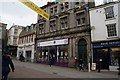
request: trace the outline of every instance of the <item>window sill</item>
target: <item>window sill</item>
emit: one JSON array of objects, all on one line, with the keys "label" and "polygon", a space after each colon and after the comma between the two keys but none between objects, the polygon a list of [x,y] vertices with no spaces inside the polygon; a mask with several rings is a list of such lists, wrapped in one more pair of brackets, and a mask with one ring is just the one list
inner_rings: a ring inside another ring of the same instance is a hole
[{"label": "window sill", "polygon": [[82,25],[77,25],[77,27],[80,27],[85,25],[87,24],[80,24]]},{"label": "window sill", "polygon": [[104,21],[107,21],[117,19],[115,17],[113,18],[109,18]]},{"label": "window sill", "polygon": [[112,37],[107,37],[107,39],[118,39],[120,37],[116,36],[110,36]]}]

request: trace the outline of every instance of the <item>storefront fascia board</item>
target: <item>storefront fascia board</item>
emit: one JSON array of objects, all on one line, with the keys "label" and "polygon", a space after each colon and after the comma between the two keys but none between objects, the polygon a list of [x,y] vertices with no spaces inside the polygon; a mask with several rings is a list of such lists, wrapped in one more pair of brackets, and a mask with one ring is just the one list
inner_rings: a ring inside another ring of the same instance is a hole
[{"label": "storefront fascia board", "polygon": [[42,46],[40,47],[44,46],[48,46],[59,45],[68,44],[68,39],[61,39],[59,40],[54,40],[42,42],[38,42],[37,45],[38,47]]},{"label": "storefront fascia board", "polygon": [[120,41],[108,41],[110,42],[105,42],[97,43],[93,43],[93,48],[97,48],[110,47],[120,47]]}]

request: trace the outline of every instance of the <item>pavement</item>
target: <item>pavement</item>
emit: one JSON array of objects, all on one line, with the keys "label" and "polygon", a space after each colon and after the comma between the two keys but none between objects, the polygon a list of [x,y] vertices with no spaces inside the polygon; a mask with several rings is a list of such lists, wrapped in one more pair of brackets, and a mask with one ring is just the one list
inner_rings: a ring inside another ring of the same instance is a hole
[{"label": "pavement", "polygon": [[17,60],[13,60],[13,61],[15,65],[15,72],[11,72],[9,75],[9,78],[116,78],[120,77],[120,76],[117,75],[117,72],[103,71],[102,71],[99,73],[95,71],[93,72],[87,72],[79,71],[73,68],[62,67],[58,66],[51,66],[51,67],[48,65],[36,63],[25,62],[21,62]]}]

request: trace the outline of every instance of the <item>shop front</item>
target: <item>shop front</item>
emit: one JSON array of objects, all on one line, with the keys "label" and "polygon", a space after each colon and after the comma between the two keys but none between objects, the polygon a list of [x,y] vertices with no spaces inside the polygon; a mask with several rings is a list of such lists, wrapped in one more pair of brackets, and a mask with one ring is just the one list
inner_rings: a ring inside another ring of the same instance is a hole
[{"label": "shop front", "polygon": [[34,62],[34,45],[28,45],[30,46],[26,46],[18,47],[17,54],[17,59],[19,59],[21,54],[23,54],[24,58],[25,56],[25,61]]},{"label": "shop front", "polygon": [[68,39],[61,39],[59,40],[55,40],[42,42],[38,42],[37,45],[37,55],[36,53],[37,57],[37,62],[40,63],[45,64],[49,64],[50,58],[52,58],[53,62],[52,64],[58,66],[62,66],[67,67],[68,65]]},{"label": "shop front", "polygon": [[118,57],[120,54],[120,41],[119,40],[117,41],[111,41],[105,42],[93,43],[93,63],[97,63],[98,59],[101,59],[101,69],[107,69],[111,71],[119,71],[117,69],[119,65],[118,62]]}]

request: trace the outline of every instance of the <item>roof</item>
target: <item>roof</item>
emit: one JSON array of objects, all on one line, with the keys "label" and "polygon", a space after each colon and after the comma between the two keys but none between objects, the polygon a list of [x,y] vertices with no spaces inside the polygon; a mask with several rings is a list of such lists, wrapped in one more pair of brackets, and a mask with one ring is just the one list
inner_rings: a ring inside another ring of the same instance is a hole
[{"label": "roof", "polygon": [[119,1],[113,1],[115,2],[111,2],[104,4],[99,5],[91,9],[97,9],[102,8],[107,6],[116,4],[120,3]]},{"label": "roof", "polygon": [[24,26],[17,25],[13,25],[9,30],[14,27],[19,28],[24,28]]},{"label": "roof", "polygon": [[[23,31],[21,32],[19,37],[21,37],[31,34],[35,33],[36,29],[36,24],[32,24],[31,25],[31,26],[26,26],[25,29],[21,30]],[[28,27],[28,31],[26,31],[27,29]],[[32,25],[33,25],[33,29],[32,26]]]}]

